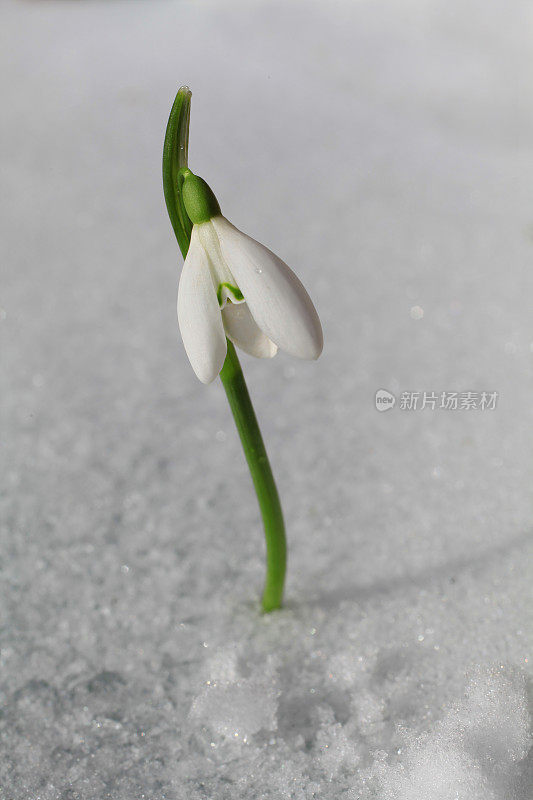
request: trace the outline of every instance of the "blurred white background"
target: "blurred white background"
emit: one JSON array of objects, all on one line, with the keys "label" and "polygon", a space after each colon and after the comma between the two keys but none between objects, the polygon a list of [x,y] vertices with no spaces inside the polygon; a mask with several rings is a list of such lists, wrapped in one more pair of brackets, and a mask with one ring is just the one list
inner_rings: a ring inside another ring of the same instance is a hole
[{"label": "blurred white background", "polygon": [[[226,2],[3,0],[1,32],[1,316],[2,600],[0,775],[6,798],[354,797],[528,799],[528,708],[523,687],[531,643],[531,412],[533,203],[532,6],[524,2],[297,2]],[[161,186],[161,150],[174,92],[185,82],[193,91],[189,166],[211,184],[228,219],[284,257],[309,289],[323,322],[326,348],[318,363],[242,358],[284,504],[291,547],[286,611],[265,620],[256,612],[263,571],[262,535],[253,493],[221,386],[202,387],[188,364],[177,330],[175,304],[181,259],[166,213]],[[374,393],[382,387],[392,392],[498,391],[494,411],[374,410]],[[218,678],[221,694],[202,694],[205,680]],[[471,678],[471,707],[459,705]],[[462,739],[456,727],[463,718],[472,722]]]}]

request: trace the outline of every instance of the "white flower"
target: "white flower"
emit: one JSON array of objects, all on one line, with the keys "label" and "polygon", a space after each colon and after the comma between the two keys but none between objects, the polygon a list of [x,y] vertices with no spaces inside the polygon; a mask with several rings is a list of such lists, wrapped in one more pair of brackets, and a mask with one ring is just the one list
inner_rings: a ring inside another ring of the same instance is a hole
[{"label": "white flower", "polygon": [[246,352],[260,358],[272,358],[279,348],[294,356],[306,359],[317,359],[322,350],[323,342],[321,325],[313,304],[302,284],[286,264],[266,247],[240,231],[220,214],[215,214],[208,219],[193,225],[190,245],[185,261],[179,284],[177,309],[179,326],[188,357],[197,376],[204,384],[213,381],[223,366],[227,350],[226,337]]}]

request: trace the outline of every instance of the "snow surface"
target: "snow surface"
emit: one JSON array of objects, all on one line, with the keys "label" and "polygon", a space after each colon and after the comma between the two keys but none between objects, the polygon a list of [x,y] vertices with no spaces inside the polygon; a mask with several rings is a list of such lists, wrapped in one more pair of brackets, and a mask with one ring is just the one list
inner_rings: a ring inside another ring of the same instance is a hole
[{"label": "snow surface", "polygon": [[[4,0],[2,7],[2,313],[2,569],[0,797],[4,800],[181,800],[257,798],[419,800],[529,800],[533,776],[527,692],[531,653],[531,518],[533,166],[532,4],[505,0],[347,2],[87,2]],[[283,256],[309,288],[324,323],[326,348],[318,363],[301,363],[281,355],[268,363],[242,358],[282,495],[291,543],[286,609],[266,617],[257,612],[265,554],[254,496],[221,386],[200,386],[188,364],[176,330],[175,301],[181,259],[164,208],[160,176],[161,143],[171,101],[180,82],[193,87],[190,166],[210,181],[229,219]],[[374,392],[499,391],[494,411],[374,410]]]}]

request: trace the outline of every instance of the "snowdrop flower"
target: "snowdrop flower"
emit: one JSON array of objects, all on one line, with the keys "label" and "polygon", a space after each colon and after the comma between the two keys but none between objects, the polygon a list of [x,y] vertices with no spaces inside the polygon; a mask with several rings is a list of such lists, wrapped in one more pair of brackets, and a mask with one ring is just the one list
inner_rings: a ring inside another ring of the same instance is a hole
[{"label": "snowdrop flower", "polygon": [[219,204],[209,186],[186,168],[181,175],[185,209],[193,225],[190,243],[179,284],[177,309],[179,326],[187,355],[198,378],[204,383],[213,382],[223,366],[227,348],[226,337],[247,353],[260,358],[272,358],[279,348],[292,355],[306,359],[317,359],[322,350],[323,342],[321,325],[312,301],[300,281],[285,263],[266,247],[240,231],[221,215]]}]

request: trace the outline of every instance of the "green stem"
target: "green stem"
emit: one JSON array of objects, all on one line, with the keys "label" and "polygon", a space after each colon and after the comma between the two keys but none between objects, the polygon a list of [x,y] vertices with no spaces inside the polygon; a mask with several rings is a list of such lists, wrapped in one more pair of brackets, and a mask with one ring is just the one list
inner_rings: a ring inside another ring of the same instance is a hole
[{"label": "green stem", "polygon": [[265,531],[267,571],[262,601],[263,611],[268,612],[281,607],[286,569],[286,543],[284,521],[278,493],[262,437],[234,345],[228,340],[227,355],[220,375],[242,444],[257,496]]},{"label": "green stem", "polygon": [[[265,531],[267,571],[262,601],[263,610],[267,612],[280,608],[282,602],[286,565],[286,545],[284,521],[278,494],[259,427],[236,352],[232,343],[228,339],[226,358],[220,374],[241,441],[258,500]],[[189,248],[192,226],[183,202],[183,175],[188,165],[188,144],[191,92],[187,87],[181,87],[176,96],[170,115],[166,131],[163,154],[163,182],[165,199],[172,226],[184,259]]]}]

